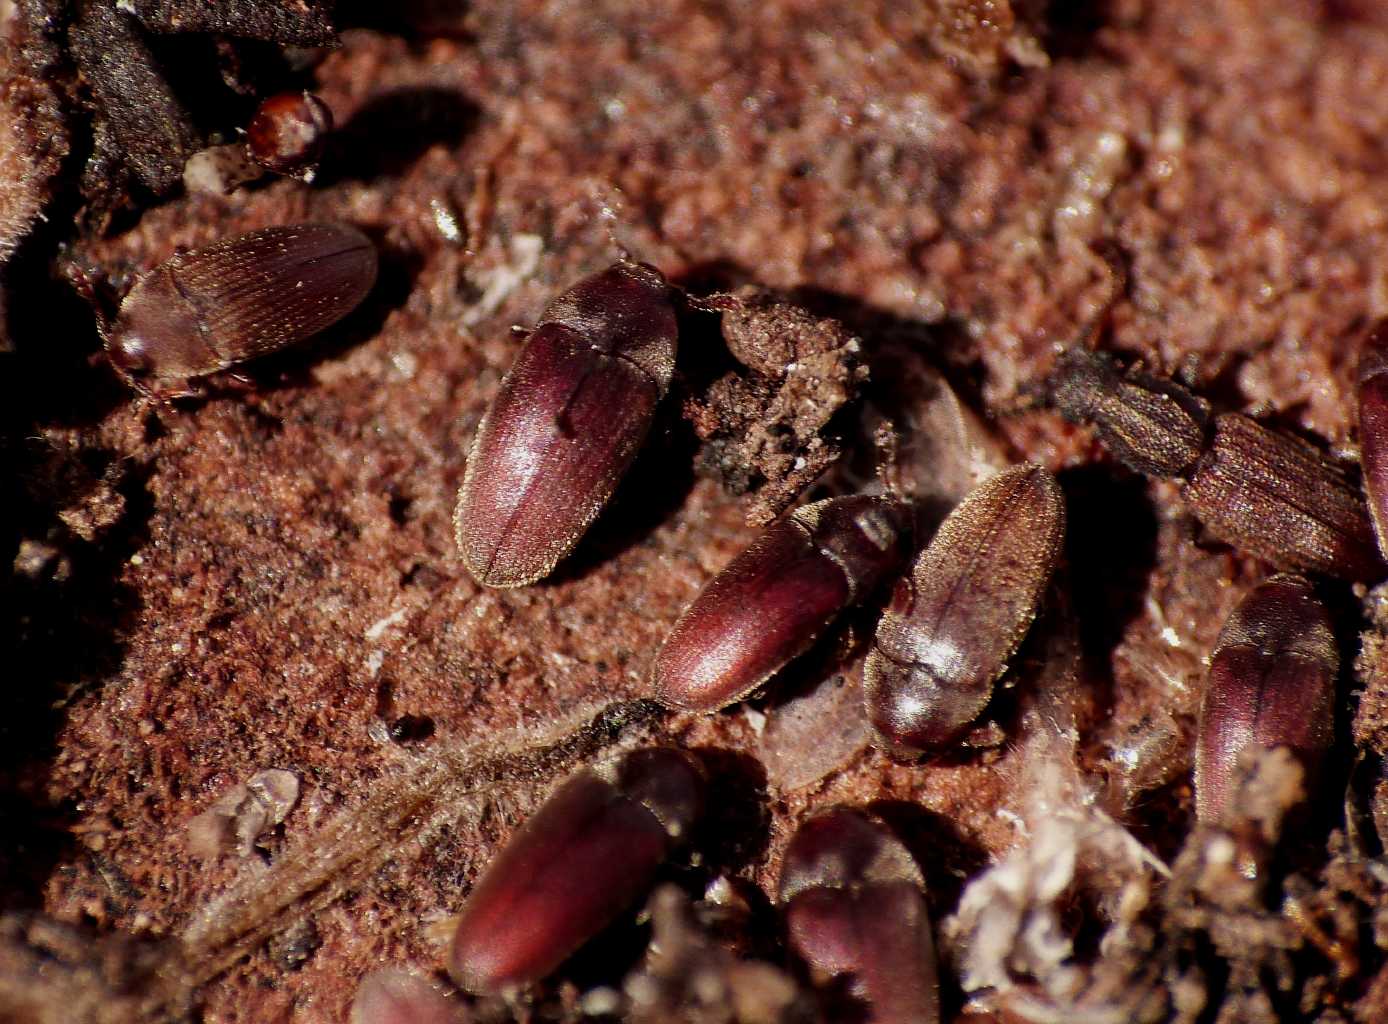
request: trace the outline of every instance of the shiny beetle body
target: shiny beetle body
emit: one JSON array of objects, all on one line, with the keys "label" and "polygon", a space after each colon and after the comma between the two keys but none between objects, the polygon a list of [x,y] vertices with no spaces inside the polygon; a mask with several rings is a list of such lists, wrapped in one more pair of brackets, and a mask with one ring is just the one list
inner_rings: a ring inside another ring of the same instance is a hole
[{"label": "shiny beetle body", "polygon": [[375,244],[353,226],[326,223],[267,228],[174,256],[142,277],[125,298],[105,337],[108,358],[119,373],[140,391],[162,398],[195,393],[190,381],[291,345],[317,334],[352,311],[370,291],[378,275]]},{"label": "shiny beetle body", "polygon": [[1107,451],[1132,469],[1150,476],[1186,478],[1182,494],[1194,515],[1218,538],[1283,568],[1320,572],[1353,580],[1374,581],[1384,574],[1363,497],[1338,464],[1300,437],[1269,429],[1242,414],[1226,413],[1210,418],[1207,403],[1174,382],[1132,369],[1121,374],[1106,356],[1076,348],[1062,356],[1050,381],[1051,403],[1071,421],[1092,423]]},{"label": "shiny beetle body", "polygon": [[895,754],[912,755],[940,747],[957,737],[986,707],[996,681],[1029,628],[1060,553],[1064,531],[1064,499],[1053,477],[1042,467],[1030,463],[1004,471],[981,484],[947,517],[882,616],[864,668],[864,696],[868,717]]},{"label": "shiny beetle body", "polygon": [[264,167],[278,174],[295,176],[311,182],[327,137],[333,126],[331,110],[321,98],[307,91],[276,94],[265,99],[246,128],[246,147],[251,158]]},{"label": "shiny beetle body", "polygon": [[906,505],[890,497],[853,496],[829,499],[802,507],[770,526],[717,576],[683,614],[656,659],[653,680],[656,699],[680,710],[711,711],[743,698],[807,648],[828,623],[848,605],[864,599],[902,559],[911,519]]},{"label": "shiny beetle body", "polygon": [[1388,319],[1374,324],[1365,339],[1356,375],[1358,407],[1359,440],[1364,487],[1380,552],[1388,558]]},{"label": "shiny beetle body", "polygon": [[791,947],[806,961],[818,982],[849,974],[849,991],[867,1007],[863,1020],[876,1024],[934,1024],[940,1019],[937,968],[921,873],[905,847],[884,827],[855,810],[838,808],[809,819],[795,834],[783,858],[778,894]]},{"label": "shiny beetle body", "polygon": [[455,517],[456,540],[465,566],[481,584],[496,587],[522,586],[547,575],[574,546],[609,499],[648,432],[656,406],[670,386],[678,331],[669,286],[658,270],[643,264],[621,262],[581,282],[552,302],[522,349],[478,428],[459,495]]},{"label": "shiny beetle body", "polygon": [[1216,822],[1224,812],[1236,780],[1240,753],[1251,747],[1290,747],[1311,772],[1333,741],[1333,706],[1338,653],[1329,615],[1305,579],[1285,573],[1266,580],[1247,595],[1226,622],[1214,650],[1199,719],[1195,775],[1198,818]]},{"label": "shiny beetle body", "polygon": [[684,838],[702,811],[703,776],[690,756],[670,748],[637,750],[599,769],[582,771],[565,782],[506,844],[479,878],[459,917],[449,958],[449,972],[461,989],[482,995],[520,987],[543,978],[638,899],[674,846]]}]

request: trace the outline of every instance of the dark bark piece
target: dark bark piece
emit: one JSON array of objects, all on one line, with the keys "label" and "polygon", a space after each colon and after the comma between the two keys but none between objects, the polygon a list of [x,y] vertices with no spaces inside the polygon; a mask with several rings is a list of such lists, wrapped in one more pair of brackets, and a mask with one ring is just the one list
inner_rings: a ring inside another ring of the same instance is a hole
[{"label": "dark bark piece", "polygon": [[191,0],[129,0],[135,16],[152,32],[167,33],[206,32],[296,46],[318,46],[336,42],[336,32],[331,15],[331,5],[317,0]]},{"label": "dark bark piece", "polygon": [[99,122],[96,150],[89,168],[88,192],[105,182],[106,172],[97,169],[109,159],[124,164],[149,191],[161,196],[179,185],[186,161],[203,143],[187,112],[170,88],[135,23],[114,5],[91,0],[79,5],[77,19],[68,32],[71,50],[97,102]]}]

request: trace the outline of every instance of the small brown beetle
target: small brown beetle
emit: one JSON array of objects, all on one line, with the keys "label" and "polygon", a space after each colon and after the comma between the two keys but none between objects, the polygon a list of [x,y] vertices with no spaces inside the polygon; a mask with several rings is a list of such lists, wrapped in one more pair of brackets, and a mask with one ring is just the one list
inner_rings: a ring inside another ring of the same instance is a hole
[{"label": "small brown beetle", "polygon": [[306,224],[267,228],[174,256],[143,276],[130,291],[105,334],[106,354],[117,371],[136,389],[160,399],[198,393],[190,381],[310,338],[351,312],[372,289],[378,272],[375,245],[356,228],[342,224]]},{"label": "small brown beetle", "polygon": [[785,917],[789,943],[808,964],[819,982],[844,974],[851,975],[850,993],[867,1005],[863,1020],[876,1024],[932,1024],[940,1019],[936,960],[920,870],[904,846],[882,826],[854,809],[840,808],[816,816],[800,827],[788,847],[782,863],[778,896]]},{"label": "small brown beetle", "polygon": [[523,986],[546,976],[640,897],[673,847],[685,838],[702,811],[703,775],[691,756],[666,747],[635,751],[599,769],[581,771],[561,785],[500,851],[477,882],[459,918],[449,958],[449,973],[463,990],[480,995]]},{"label": "small brown beetle", "polygon": [[463,1006],[440,991],[423,978],[398,969],[382,969],[373,971],[362,978],[352,1005],[349,1024],[463,1024],[468,1018]]},{"label": "small brown beetle", "polygon": [[870,721],[896,754],[910,755],[937,748],[955,738],[988,705],[993,686],[1028,630],[1058,558],[1064,534],[1064,500],[1055,479],[1041,466],[1030,464],[1007,469],[981,484],[945,519],[928,548],[918,557],[909,579],[901,582],[882,618],[864,668],[864,699]]},{"label": "small brown beetle", "polygon": [[848,605],[866,598],[904,556],[903,541],[910,527],[910,512],[902,502],[890,497],[853,496],[829,499],[804,506],[771,525],[718,575],[683,614],[656,659],[653,678],[655,698],[671,708],[710,712],[743,698],[811,645],[823,628]]},{"label": "small brown beetle", "polygon": [[1384,571],[1363,496],[1339,466],[1303,438],[1270,430],[1244,415],[1229,413],[1216,417],[1210,446],[1189,476],[1181,494],[1196,516],[1214,535],[1279,567],[1315,571],[1352,580],[1372,581],[1382,577]]},{"label": "small brown beetle", "polygon": [[479,426],[458,497],[455,519],[456,540],[465,566],[479,582],[492,587],[519,587],[544,577],[573,548],[611,496],[647,435],[656,406],[668,389],[674,366],[677,330],[670,288],[658,269],[624,261],[575,285],[551,303],[514,362]]},{"label": "small brown beetle", "polygon": [[1353,580],[1376,580],[1384,574],[1363,498],[1340,466],[1302,438],[1269,429],[1242,414],[1226,413],[1210,419],[1206,403],[1172,381],[1132,370],[1122,375],[1104,355],[1076,349],[1063,355],[1050,382],[1051,399],[1063,416],[1075,422],[1093,422],[1103,445],[1119,460],[1144,475],[1186,477],[1182,495],[1193,513],[1215,536],[1283,568],[1316,571]]},{"label": "small brown beetle", "polygon": [[1051,378],[1051,399],[1058,409],[1072,422],[1092,422],[1105,448],[1129,468],[1148,476],[1176,476],[1186,474],[1205,450],[1210,414],[1208,403],[1171,381],[1134,369],[1122,374],[1108,357],[1077,347],[1061,355]]},{"label": "small brown beetle", "polygon": [[1330,617],[1305,578],[1283,573],[1266,580],[1248,594],[1227,620],[1215,646],[1200,714],[1195,773],[1198,818],[1205,821],[1218,821],[1230,796],[1240,753],[1251,746],[1290,746],[1311,772],[1333,741],[1333,704],[1338,655]]},{"label": "small brown beetle", "polygon": [[276,94],[267,98],[261,104],[246,129],[247,153],[260,165],[278,174],[295,176],[307,182],[312,180],[328,134],[334,125],[331,110],[321,98],[307,91]]}]

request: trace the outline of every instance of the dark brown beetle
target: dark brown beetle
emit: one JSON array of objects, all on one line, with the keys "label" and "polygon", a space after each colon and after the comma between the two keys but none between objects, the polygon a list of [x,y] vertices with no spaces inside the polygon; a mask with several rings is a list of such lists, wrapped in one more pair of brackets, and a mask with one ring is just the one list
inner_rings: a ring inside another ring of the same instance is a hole
[{"label": "dark brown beetle", "polygon": [[1131,468],[1146,475],[1186,477],[1182,495],[1196,517],[1218,538],[1283,568],[1316,571],[1353,580],[1376,580],[1384,574],[1363,498],[1342,468],[1312,445],[1292,435],[1268,429],[1242,414],[1228,413],[1209,418],[1207,404],[1172,381],[1134,370],[1121,374],[1106,356],[1075,348],[1061,358],[1049,384],[1052,401],[1068,420],[1093,423],[1105,448]]},{"label": "dark brown beetle", "polygon": [[782,863],[778,896],[786,922],[789,944],[805,960],[820,983],[843,974],[851,975],[850,994],[864,1003],[868,1012],[862,1019],[873,1024],[932,1024],[940,1019],[936,960],[920,871],[907,850],[888,830],[854,809],[838,808],[816,816],[800,827],[788,847]]},{"label": "dark brown beetle", "polygon": [[542,979],[637,900],[673,848],[685,838],[702,811],[703,775],[690,756],[669,748],[637,750],[602,768],[581,771],[564,783],[505,845],[477,882],[459,918],[449,958],[449,973],[463,990],[481,995],[518,987]]},{"label": "dark brown beetle", "polygon": [[847,606],[871,594],[885,574],[897,567],[904,555],[903,541],[910,525],[909,509],[891,497],[854,496],[828,499],[800,508],[770,526],[715,578],[683,614],[656,659],[653,680],[656,699],[671,708],[709,712],[745,697],[810,645],[827,624]]},{"label": "dark brown beetle", "polygon": [[864,699],[870,721],[896,754],[911,755],[942,746],[958,736],[989,703],[994,683],[1028,630],[1057,561],[1064,534],[1064,500],[1057,483],[1045,469],[1032,463],[1003,471],[980,485],[945,519],[928,548],[918,557],[909,579],[902,581],[880,622],[864,668]]},{"label": "dark brown beetle", "polygon": [[647,265],[623,261],[578,283],[551,303],[507,374],[480,425],[468,462],[455,513],[456,540],[464,563],[477,581],[492,587],[519,587],[544,577],[571,550],[612,495],[647,434],[656,406],[668,389],[674,366],[677,330],[670,289],[661,272]]},{"label": "dark brown beetle", "polygon": [[372,242],[353,226],[326,223],[267,228],[174,256],[142,277],[125,298],[105,334],[106,354],[117,371],[137,389],[159,399],[197,393],[190,381],[307,339],[349,314],[371,290],[377,275],[377,252]]},{"label": "dark brown beetle", "polygon": [[349,1024],[464,1024],[468,1016],[461,1004],[450,998],[423,978],[398,969],[382,969],[371,972],[362,978],[352,1005]]},{"label": "dark brown beetle", "polygon": [[278,174],[296,176],[305,181],[311,181],[327,137],[333,126],[331,110],[321,98],[307,91],[276,94],[263,101],[246,129],[247,153],[260,165]]},{"label": "dark brown beetle", "polygon": [[1359,439],[1364,487],[1380,551],[1388,557],[1388,319],[1373,325],[1365,339],[1356,375],[1358,406]]},{"label": "dark brown beetle", "polygon": [[1291,747],[1311,772],[1333,741],[1333,704],[1338,655],[1330,617],[1305,578],[1282,573],[1253,588],[1227,620],[1215,646],[1200,714],[1195,773],[1198,818],[1205,821],[1218,821],[1230,797],[1240,753],[1250,747]]}]

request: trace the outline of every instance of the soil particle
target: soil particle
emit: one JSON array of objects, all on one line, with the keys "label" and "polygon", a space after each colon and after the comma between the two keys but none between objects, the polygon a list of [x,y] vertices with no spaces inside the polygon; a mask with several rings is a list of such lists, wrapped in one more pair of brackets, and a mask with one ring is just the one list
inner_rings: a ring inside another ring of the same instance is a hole
[{"label": "soil particle", "polygon": [[748,525],[764,526],[792,504],[798,495],[836,463],[842,447],[824,434],[832,419],[857,393],[868,374],[861,362],[862,343],[834,320],[813,315],[804,308],[752,290],[702,299],[701,305],[722,310],[723,337],[730,353],[746,370],[722,375],[701,398],[686,399],[683,411],[704,444],[699,455],[700,468],[712,474],[733,494],[753,493],[746,510]]}]

